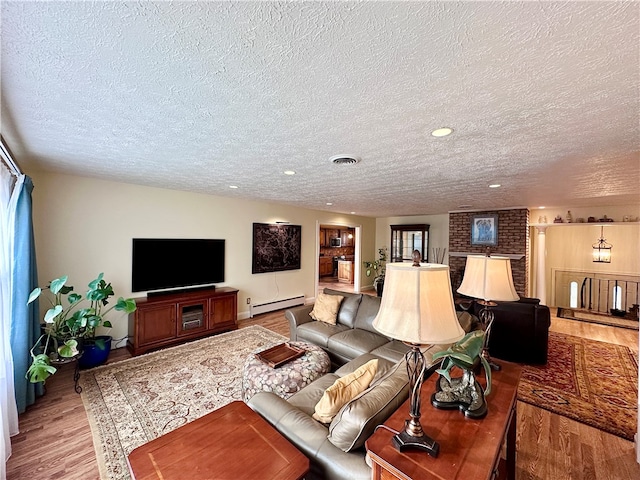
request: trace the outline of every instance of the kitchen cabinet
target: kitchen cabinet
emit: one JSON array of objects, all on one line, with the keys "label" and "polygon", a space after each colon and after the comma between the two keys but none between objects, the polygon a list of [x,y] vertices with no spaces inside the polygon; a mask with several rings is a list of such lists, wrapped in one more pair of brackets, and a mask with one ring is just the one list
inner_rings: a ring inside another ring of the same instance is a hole
[{"label": "kitchen cabinet", "polygon": [[354,263],[353,261],[339,260],[338,263],[338,282],[343,283],[354,284],[354,266],[353,268]]},{"label": "kitchen cabinet", "polygon": [[329,276],[333,276],[333,261],[332,257],[327,256],[319,257],[319,273],[320,277]]},{"label": "kitchen cabinet", "polygon": [[319,233],[320,245],[321,247],[325,247],[328,246],[327,236],[327,232],[326,229],[322,228],[321,228]]},{"label": "kitchen cabinet", "polygon": [[326,242],[327,246],[330,246],[330,240],[333,238],[340,238],[340,231],[337,229],[326,229]]},{"label": "kitchen cabinet", "polygon": [[354,246],[355,242],[355,233],[354,235],[355,230],[350,228],[350,229],[341,230],[340,233],[342,245],[344,247],[350,247]]}]

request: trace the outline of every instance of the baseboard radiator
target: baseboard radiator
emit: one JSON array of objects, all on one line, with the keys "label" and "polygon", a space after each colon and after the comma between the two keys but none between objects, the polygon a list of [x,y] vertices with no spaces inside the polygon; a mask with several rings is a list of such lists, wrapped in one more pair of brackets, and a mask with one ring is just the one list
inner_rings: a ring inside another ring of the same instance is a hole
[{"label": "baseboard radiator", "polygon": [[256,315],[295,306],[303,305],[304,303],[305,297],[302,295],[294,297],[260,304],[254,304],[250,305],[250,318],[252,318]]}]

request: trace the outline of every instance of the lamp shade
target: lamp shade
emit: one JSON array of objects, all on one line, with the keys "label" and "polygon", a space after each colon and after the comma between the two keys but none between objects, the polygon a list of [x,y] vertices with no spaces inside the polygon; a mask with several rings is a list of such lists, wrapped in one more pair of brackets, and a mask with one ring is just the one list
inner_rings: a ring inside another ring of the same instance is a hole
[{"label": "lamp shade", "polygon": [[389,263],[386,267],[384,289],[379,312],[373,322],[374,328],[388,337],[412,344],[447,344],[456,342],[464,336],[464,330],[460,327],[454,307],[448,266],[437,264],[422,264],[415,266],[409,263]]},{"label": "lamp shade", "polygon": [[520,299],[514,287],[510,260],[508,257],[475,255],[469,255],[467,258],[463,280],[457,292],[463,295],[488,301],[514,301]]}]

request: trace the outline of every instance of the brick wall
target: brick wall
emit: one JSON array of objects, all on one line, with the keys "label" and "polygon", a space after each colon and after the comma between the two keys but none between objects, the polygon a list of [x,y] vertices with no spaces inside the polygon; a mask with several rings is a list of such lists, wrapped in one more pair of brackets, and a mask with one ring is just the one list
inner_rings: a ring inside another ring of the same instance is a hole
[{"label": "brick wall", "polygon": [[[497,245],[490,247],[490,252],[497,255],[502,254],[520,254],[525,256],[519,260],[511,259],[511,264],[515,289],[520,296],[527,296],[530,260],[529,255],[529,209],[514,209],[510,210],[497,210],[449,213],[449,253],[485,254],[487,246],[483,245],[471,245],[471,222],[474,215],[498,215],[497,229],[498,235]],[[462,279],[467,257],[449,256],[449,262],[454,290],[458,288]]]}]

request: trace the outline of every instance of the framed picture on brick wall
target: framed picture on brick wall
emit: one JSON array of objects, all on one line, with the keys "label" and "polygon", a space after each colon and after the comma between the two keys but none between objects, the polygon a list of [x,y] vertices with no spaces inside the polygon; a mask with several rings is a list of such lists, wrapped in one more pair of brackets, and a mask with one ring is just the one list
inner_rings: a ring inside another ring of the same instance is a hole
[{"label": "framed picture on brick wall", "polygon": [[498,237],[498,215],[478,214],[480,215],[474,215],[471,220],[471,245],[497,245]]}]

